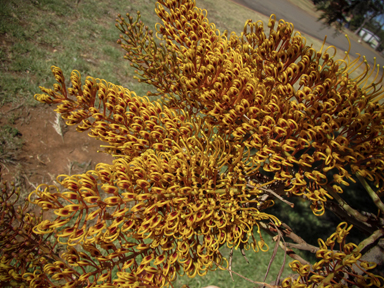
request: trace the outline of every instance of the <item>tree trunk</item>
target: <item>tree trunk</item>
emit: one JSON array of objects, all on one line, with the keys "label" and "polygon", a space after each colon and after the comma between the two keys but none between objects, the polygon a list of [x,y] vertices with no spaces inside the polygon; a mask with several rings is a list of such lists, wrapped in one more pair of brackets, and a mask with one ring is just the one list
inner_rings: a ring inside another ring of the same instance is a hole
[{"label": "tree trunk", "polygon": [[371,21],[374,17],[376,17],[377,12],[376,11],[369,17],[365,17],[363,22],[361,26],[355,31],[356,36],[357,35],[367,22]]},{"label": "tree trunk", "polygon": [[384,24],[384,23],[381,25],[380,26],[377,30],[375,30],[374,34],[370,35],[372,36],[367,40],[367,43],[369,43],[373,37],[375,35],[383,28]]},{"label": "tree trunk", "polygon": [[382,40],[381,38],[380,45],[379,43],[378,47],[374,50],[379,51],[378,49],[381,48],[379,47],[384,45],[384,37]]}]

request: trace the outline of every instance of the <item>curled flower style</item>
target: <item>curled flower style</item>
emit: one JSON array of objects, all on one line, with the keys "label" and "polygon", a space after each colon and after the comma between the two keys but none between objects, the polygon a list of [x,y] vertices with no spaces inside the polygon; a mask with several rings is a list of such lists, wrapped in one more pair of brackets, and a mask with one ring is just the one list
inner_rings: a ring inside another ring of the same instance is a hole
[{"label": "curled flower style", "polygon": [[[263,23],[247,21],[240,36],[233,33],[228,37],[220,32],[206,17],[206,11],[195,7],[194,1],[158,1],[156,12],[163,22],[156,27],[156,36],[166,42],[159,47],[153,37],[153,32],[144,27],[139,15],[135,21],[129,16],[129,23],[121,16],[116,24],[122,33],[119,43],[127,52],[126,57],[138,71],[138,80],[154,85],[159,92],[151,95],[161,95],[166,106],[188,111],[190,116],[198,114],[205,121],[215,126],[219,134],[231,134],[230,142],[259,151],[252,161],[257,165],[266,163],[264,170],[284,175],[279,179],[289,186],[287,195],[301,195],[305,193],[312,201],[313,212],[317,215],[323,215],[325,199],[319,191],[328,190],[327,195],[341,192],[342,188],[332,189],[331,184],[348,186],[350,181],[355,181],[348,171],[366,178],[380,187],[383,183],[383,152],[382,147],[383,127],[381,121],[383,106],[378,103],[383,94],[378,66],[370,67],[365,60],[359,64],[358,59],[351,61],[348,50],[344,59],[334,60],[335,48],[331,46],[324,50],[324,46],[318,51],[307,45],[304,37],[294,30],[293,24],[281,20],[277,22],[275,15],[271,16],[268,24],[269,36],[265,35]],[[299,165],[301,182],[289,180],[296,175],[291,168],[295,164]],[[363,64],[366,71],[354,78],[349,75]],[[269,156],[280,157],[284,163],[268,163]],[[335,179],[328,179],[327,172],[332,170]],[[368,84],[368,77],[377,75],[372,82]],[[307,184],[318,189],[306,190]],[[263,152],[265,146],[271,150],[267,153]]]},{"label": "curled flower style", "polygon": [[[298,279],[287,278],[283,280],[282,285],[283,288],[292,287],[350,287],[351,285],[359,287],[382,287],[384,282],[384,278],[368,271],[376,267],[376,263],[360,260],[362,255],[358,246],[352,243],[346,243],[346,238],[353,225],[348,226],[347,222],[342,222],[337,227],[335,232],[325,242],[321,239],[318,239],[320,249],[316,252],[316,256],[319,260],[313,265],[304,265],[296,260],[290,263],[291,269],[299,274]],[[339,250],[333,250],[338,243]]]},{"label": "curled flower style", "polygon": [[[135,282],[145,276],[156,285],[161,286],[175,277],[175,273],[181,269],[191,277],[197,274],[202,275],[217,266],[213,264],[225,261],[219,250],[220,246],[252,248],[256,251],[265,250],[266,245],[260,235],[260,241],[254,238],[253,230],[255,226],[260,234],[259,220],[273,220],[277,226],[281,222],[275,217],[248,205],[249,201],[256,201],[260,190],[244,191],[246,182],[242,176],[227,178],[218,176],[218,168],[228,162],[223,153],[230,154],[229,147],[219,136],[205,136],[201,142],[195,135],[178,143],[167,138],[173,146],[163,151],[150,149],[128,162],[129,157],[121,157],[114,160],[113,165],[98,164],[95,170],[82,175],[65,176],[59,175],[57,181],[69,191],[58,193],[51,193],[57,190],[52,186],[41,186],[28,196],[31,202],[43,208],[53,210],[58,217],[53,221],[45,220],[35,227],[35,234],[54,233],[60,243],[72,247],[79,244],[100,262],[106,267],[111,267],[130,259],[126,274],[118,275],[130,275]],[[68,263],[74,266],[95,266],[71,247],[63,256]],[[110,272],[112,268],[107,268],[107,272],[95,270],[93,275],[98,281],[109,280],[104,274]],[[93,243],[102,243],[103,250],[114,250],[105,258]],[[228,164],[234,170],[243,171],[242,162]],[[70,227],[66,226],[70,219],[76,219],[75,224]],[[238,182],[237,188],[229,184],[229,180]],[[102,189],[107,196],[103,200],[99,194]],[[111,244],[118,240],[120,245]],[[143,260],[136,260],[140,254]],[[146,272],[151,267],[152,273]],[[90,226],[91,221],[97,222]]]},{"label": "curled flower style", "polygon": [[[21,194],[20,188],[16,188],[15,182],[0,181],[0,186],[0,248],[0,282],[1,286],[34,287],[47,287],[50,283],[40,273],[45,264],[59,259],[54,252],[55,248],[49,241],[47,242],[48,237],[34,233],[37,226],[46,228],[47,223],[43,221],[43,214],[37,215],[29,210],[29,202],[26,200],[23,206],[17,204]],[[64,264],[63,268],[69,268],[68,264]],[[41,203],[42,207],[47,203]],[[30,273],[31,269],[36,272]]]},{"label": "curled flower style", "polygon": [[[383,190],[373,191],[366,179],[378,187],[383,184],[383,105],[378,102],[383,96],[378,68],[374,81],[368,84],[368,79],[376,71],[365,62],[351,61],[348,50],[344,59],[334,60],[335,47],[321,48],[319,52],[307,45],[304,37],[294,30],[293,24],[270,17],[267,38],[262,22],[247,21],[241,35],[221,33],[208,21],[206,11],[198,8],[192,0],[157,0],[156,12],[162,21],[153,32],[138,18],[118,16],[116,25],[122,33],[118,42],[128,52],[125,56],[137,70],[138,80],[154,86],[158,91],[147,96],[161,96],[160,100],[152,101],[127,89],[97,78],[87,77],[82,87],[81,74],[76,70],[71,73],[71,88],[66,88],[63,72],[56,66],[51,69],[57,82],[51,90],[40,86],[43,93],[35,95],[35,99],[44,103],[57,104],[56,110],[69,125],[76,125],[76,129],[104,142],[101,147],[115,158],[112,165],[100,163],[92,170],[80,175],[58,175],[57,180],[66,190],[43,184],[29,195],[29,201],[57,215],[57,219],[40,221],[31,230],[37,235],[53,234],[59,244],[66,245],[68,250],[61,256],[66,263],[50,261],[37,270],[23,274],[34,288],[44,281],[66,281],[69,287],[100,282],[100,288],[115,285],[128,287],[168,285],[182,271],[190,277],[205,274],[219,265],[226,266],[227,261],[218,249],[224,245],[237,249],[269,250],[260,233],[261,222],[270,220],[280,227],[280,219],[263,211],[274,204],[274,199],[296,196],[309,200],[314,215],[323,215],[329,198],[343,203],[339,193],[357,176],[378,208],[384,207],[379,197]],[[327,240],[315,271],[329,271],[315,274],[310,268],[295,262],[290,266],[302,276],[294,283],[287,280],[284,285],[305,285],[309,283],[333,283],[336,272],[357,263],[359,253],[343,242],[349,228],[338,226],[338,232]],[[363,73],[354,78],[350,76],[361,64],[366,67]],[[334,254],[332,240],[342,244],[344,248]],[[113,268],[118,268],[117,279],[112,279]],[[277,192],[269,191],[270,187],[276,187]],[[360,264],[368,271],[369,264]]]}]

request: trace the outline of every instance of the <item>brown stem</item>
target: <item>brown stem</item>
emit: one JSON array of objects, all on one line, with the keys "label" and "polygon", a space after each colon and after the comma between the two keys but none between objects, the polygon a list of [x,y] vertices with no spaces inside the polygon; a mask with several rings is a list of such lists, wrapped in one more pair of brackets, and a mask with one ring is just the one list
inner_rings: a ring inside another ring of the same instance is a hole
[{"label": "brown stem", "polygon": [[232,269],[231,271],[232,267],[233,253],[233,247],[232,247],[230,252],[229,259],[229,273],[231,277],[232,281],[234,281],[232,273]]},{"label": "brown stem", "polygon": [[[292,259],[297,260],[304,265],[310,265],[310,263],[298,255],[292,250],[288,248],[281,242],[280,241],[279,245],[285,252],[286,254],[292,258]],[[270,235],[273,237],[275,237],[277,232],[278,234],[279,232],[284,234],[286,233],[285,231],[281,231],[281,229],[277,228],[278,229],[274,228],[270,229],[266,223],[260,222],[260,227]],[[294,233],[292,232],[288,233],[290,234]],[[299,238],[301,239],[302,238],[298,237]],[[302,240],[303,241],[305,242],[306,241]]]},{"label": "brown stem", "polygon": [[374,231],[370,236],[361,242],[360,243],[358,246],[359,249],[362,254],[364,253],[367,247],[369,247],[369,246],[380,238],[384,236],[384,230],[382,229],[377,229],[379,230]]},{"label": "brown stem", "polygon": [[373,192],[373,190],[363,177],[356,173],[356,175],[358,179],[368,193],[371,198],[378,209],[383,213],[384,213],[384,205],[380,198],[374,190]]},{"label": "brown stem", "polygon": [[318,247],[308,244],[306,241],[292,231],[292,230],[287,224],[283,223],[282,224],[282,225],[286,230],[283,231],[286,237],[290,238],[291,239],[298,244],[290,243],[286,243],[289,247],[298,249],[303,250],[309,251],[313,253],[316,253],[319,249]]},{"label": "brown stem", "polygon": [[347,212],[349,211],[344,210],[341,206],[333,202],[329,201],[328,201],[326,202],[325,203],[325,207],[329,210],[331,211],[342,220],[354,225],[357,228],[363,232],[370,235],[371,234],[375,231],[375,228],[370,224],[359,219],[353,216],[356,216]]},{"label": "brown stem", "polygon": [[[277,233],[279,234],[275,237],[273,237],[273,240],[276,242],[275,247],[273,251],[273,253],[267,268],[267,270],[265,274],[264,280],[263,280],[265,283],[265,279],[266,280],[271,266],[276,256],[278,248],[280,243],[281,233]],[[279,232],[278,229],[277,231]]]},{"label": "brown stem", "polygon": [[[368,219],[369,218],[363,215],[358,211],[354,209],[347,204],[344,199],[341,198],[337,192],[335,192],[333,188],[328,184],[326,187],[326,189],[332,197],[336,198],[335,199],[338,203],[341,208],[342,208],[351,215],[357,220],[361,222],[366,222]],[[368,224],[367,224],[367,225],[371,226]]]},{"label": "brown stem", "polygon": [[310,262],[307,261],[298,255],[291,249],[287,248],[281,241],[279,244],[279,245],[285,252],[285,253],[293,259],[298,261],[303,265],[311,265]]},{"label": "brown stem", "polygon": [[[270,189],[265,188],[261,187],[257,187],[258,190],[259,189],[264,191],[274,196],[283,202],[287,204],[292,208],[294,207],[294,203],[288,201],[283,198],[272,190]],[[256,187],[250,184],[247,184],[246,186],[252,189],[255,189]]]},{"label": "brown stem", "polygon": [[301,250],[310,251],[312,253],[316,253],[319,249],[320,248],[311,245],[307,243],[299,244],[291,243],[287,242],[289,243],[286,243],[286,246],[290,248],[293,248]]},{"label": "brown stem", "polygon": [[250,282],[254,284],[256,284],[263,285],[270,288],[278,288],[278,286],[272,285],[269,284],[264,282],[260,282],[254,281],[250,279],[245,277],[238,273],[230,269],[226,268],[215,262],[214,262],[216,265],[222,269],[229,271]]}]

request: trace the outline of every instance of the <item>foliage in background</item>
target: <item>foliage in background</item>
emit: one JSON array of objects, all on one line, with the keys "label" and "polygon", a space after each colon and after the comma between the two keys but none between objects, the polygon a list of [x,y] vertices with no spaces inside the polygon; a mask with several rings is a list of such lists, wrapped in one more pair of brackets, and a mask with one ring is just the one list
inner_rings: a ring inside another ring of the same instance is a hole
[{"label": "foliage in background", "polygon": [[317,19],[323,20],[326,25],[333,26],[340,31],[345,27],[354,31],[357,35],[363,27],[369,30],[381,38],[380,44],[375,50],[382,51],[383,49],[384,33],[382,29],[383,25],[380,24],[381,20],[380,19],[384,14],[384,3],[380,0],[371,0],[367,1],[363,0],[318,0],[314,2],[317,11],[321,11],[321,16]]},{"label": "foliage in background", "polygon": [[323,12],[320,19],[324,19],[326,24],[330,25],[335,23],[339,29],[344,24],[350,21],[347,20],[348,16],[353,18],[362,16],[371,19],[378,16],[382,15],[384,11],[384,7],[381,0],[371,0],[367,1],[359,0],[319,0],[314,2],[318,11],[322,11]]},{"label": "foliage in background", "polygon": [[[316,6],[316,10],[322,12],[318,20],[324,20],[325,24],[330,26],[332,25],[341,31],[344,27],[352,30],[358,35],[361,29],[364,28],[370,30],[375,35],[379,36],[381,40],[376,50],[381,51],[383,50],[384,34],[383,27],[381,19],[384,14],[384,3],[380,0],[371,0],[367,1],[357,0],[320,0],[314,2]],[[365,40],[369,44],[369,40]]]}]

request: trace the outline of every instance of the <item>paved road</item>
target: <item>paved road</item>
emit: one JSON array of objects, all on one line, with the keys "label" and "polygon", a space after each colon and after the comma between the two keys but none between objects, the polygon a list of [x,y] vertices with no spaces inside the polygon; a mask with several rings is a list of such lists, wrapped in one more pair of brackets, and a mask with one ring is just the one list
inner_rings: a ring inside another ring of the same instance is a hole
[{"label": "paved road", "polygon": [[[317,21],[317,19],[291,3],[287,0],[232,0],[235,2],[268,16],[271,14],[275,14],[278,20],[283,19],[294,24],[294,29],[319,39],[323,39],[327,34],[327,43],[328,43],[346,51],[347,51],[349,46],[346,37],[341,33],[338,35],[334,35],[335,30],[333,28],[325,27],[322,23]],[[365,55],[368,62],[372,64],[373,62],[373,58],[376,57],[377,62],[382,67],[384,64],[384,57],[376,53],[353,40],[351,40],[351,55],[354,56],[358,53]]]}]

